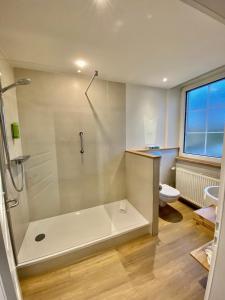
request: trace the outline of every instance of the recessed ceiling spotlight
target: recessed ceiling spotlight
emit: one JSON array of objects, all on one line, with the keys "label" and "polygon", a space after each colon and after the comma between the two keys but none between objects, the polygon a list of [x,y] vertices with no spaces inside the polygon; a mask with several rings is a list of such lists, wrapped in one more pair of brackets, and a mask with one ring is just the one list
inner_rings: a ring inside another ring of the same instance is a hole
[{"label": "recessed ceiling spotlight", "polygon": [[163,82],[167,82],[168,80],[168,78],[164,77],[163,80]]},{"label": "recessed ceiling spotlight", "polygon": [[81,70],[77,70],[77,73],[81,73]]},{"label": "recessed ceiling spotlight", "polygon": [[110,4],[111,0],[94,0],[94,4],[99,7],[103,7],[102,8],[106,7],[111,4],[111,2]]},{"label": "recessed ceiling spotlight", "polygon": [[77,60],[76,59],[75,63],[78,67],[83,68],[87,65],[87,62],[81,59]]}]

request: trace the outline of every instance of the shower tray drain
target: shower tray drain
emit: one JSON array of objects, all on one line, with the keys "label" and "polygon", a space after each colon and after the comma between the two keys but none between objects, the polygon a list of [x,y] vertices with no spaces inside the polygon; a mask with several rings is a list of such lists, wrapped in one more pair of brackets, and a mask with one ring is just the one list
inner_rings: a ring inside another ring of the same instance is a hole
[{"label": "shower tray drain", "polygon": [[38,242],[39,242],[45,239],[45,234],[44,233],[40,233],[42,234],[38,234],[35,238],[35,241]]}]

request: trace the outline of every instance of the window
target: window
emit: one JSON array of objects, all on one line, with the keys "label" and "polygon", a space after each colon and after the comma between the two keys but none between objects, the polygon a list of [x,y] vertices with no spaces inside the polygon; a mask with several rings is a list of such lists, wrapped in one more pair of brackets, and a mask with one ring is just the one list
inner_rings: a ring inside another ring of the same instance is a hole
[{"label": "window", "polygon": [[222,157],[222,150],[224,130],[225,120],[225,78],[194,89],[186,91],[185,128],[184,135],[184,147],[183,152],[188,154],[220,158]]}]

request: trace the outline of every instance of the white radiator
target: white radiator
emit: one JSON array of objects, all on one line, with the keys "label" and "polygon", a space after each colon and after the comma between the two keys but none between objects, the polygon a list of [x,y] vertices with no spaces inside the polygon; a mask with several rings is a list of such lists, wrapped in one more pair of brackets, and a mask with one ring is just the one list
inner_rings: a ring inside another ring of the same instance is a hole
[{"label": "white radiator", "polygon": [[219,185],[219,179],[217,179],[210,177],[188,170],[178,167],[176,169],[176,187],[180,192],[182,197],[187,200],[201,207],[207,206],[211,204],[205,201],[207,200],[204,200],[204,188],[208,186]]}]

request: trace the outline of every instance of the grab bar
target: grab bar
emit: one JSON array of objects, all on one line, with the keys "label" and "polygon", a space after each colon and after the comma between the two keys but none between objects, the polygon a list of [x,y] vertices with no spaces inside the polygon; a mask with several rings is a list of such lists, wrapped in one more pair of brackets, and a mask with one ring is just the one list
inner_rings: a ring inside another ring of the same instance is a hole
[{"label": "grab bar", "polygon": [[84,133],[83,132],[79,132],[80,140],[80,145],[81,149],[80,147],[80,153],[83,154],[84,153],[84,149],[83,136]]}]

